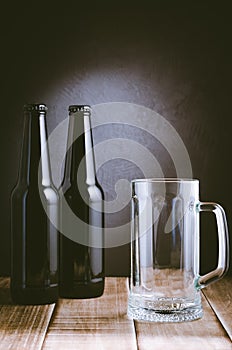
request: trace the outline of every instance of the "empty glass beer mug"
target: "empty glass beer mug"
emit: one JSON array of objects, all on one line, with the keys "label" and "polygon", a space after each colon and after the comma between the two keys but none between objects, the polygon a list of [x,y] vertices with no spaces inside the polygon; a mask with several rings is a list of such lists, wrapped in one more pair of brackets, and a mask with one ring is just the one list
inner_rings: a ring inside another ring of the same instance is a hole
[{"label": "empty glass beer mug", "polygon": [[[202,317],[201,295],[200,290],[209,284],[221,278],[228,269],[229,257],[228,229],[224,210],[220,205],[210,202],[200,202],[199,197],[199,181],[190,179],[140,179],[132,181],[132,197],[131,246],[131,269],[130,288],[128,304],[128,316],[138,320],[161,322],[178,322],[195,320]],[[200,245],[199,216],[201,211],[213,212],[216,217],[218,236],[218,261],[216,269],[202,276],[199,273],[200,257]]]}]

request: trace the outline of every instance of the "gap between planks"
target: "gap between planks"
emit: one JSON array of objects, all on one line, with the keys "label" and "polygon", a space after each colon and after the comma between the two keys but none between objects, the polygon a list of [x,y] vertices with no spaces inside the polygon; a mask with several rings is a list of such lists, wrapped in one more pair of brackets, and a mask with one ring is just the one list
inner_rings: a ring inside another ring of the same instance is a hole
[{"label": "gap between planks", "polygon": [[113,278],[105,278],[105,290],[103,296],[99,298],[78,300],[72,299],[60,299],[57,305],[44,342],[43,350],[60,349],[82,349],[86,350],[95,348],[96,350],[105,349],[135,350],[137,347],[135,329],[133,320],[128,319],[126,314],[127,308],[127,301],[128,291],[126,278]]},{"label": "gap between planks", "polygon": [[232,276],[228,276],[213,284],[204,289],[203,292],[206,298],[217,317],[227,333],[232,342]]},{"label": "gap between planks", "polygon": [[202,292],[202,302],[204,314],[202,319],[190,322],[178,323],[149,323],[135,322],[135,325],[139,350],[160,350],[165,348],[169,350],[179,350],[183,349],[194,350],[197,348],[206,350],[210,349],[227,350],[231,350],[232,348],[231,338],[232,326],[232,277],[228,278],[225,278],[211,285],[204,289],[204,295]]},{"label": "gap between planks", "polygon": [[0,278],[0,349],[6,350],[10,349],[17,350],[27,349],[40,350],[42,346],[53,311],[56,304],[46,305],[28,306],[12,304],[9,287],[9,278]]}]

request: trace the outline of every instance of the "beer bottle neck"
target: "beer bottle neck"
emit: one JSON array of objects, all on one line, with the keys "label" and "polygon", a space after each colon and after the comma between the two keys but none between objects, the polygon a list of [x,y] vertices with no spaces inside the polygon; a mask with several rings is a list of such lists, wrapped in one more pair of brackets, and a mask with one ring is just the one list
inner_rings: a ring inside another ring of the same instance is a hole
[{"label": "beer bottle neck", "polygon": [[72,185],[76,186],[78,181],[85,184],[89,186],[94,185],[96,181],[95,176],[95,163],[93,151],[92,130],[91,132],[90,113],[87,111],[77,111],[74,113],[70,114],[69,120],[68,137],[66,158],[65,165],[64,182],[68,182]]},{"label": "beer bottle neck", "polygon": [[46,187],[51,185],[51,181],[50,164],[48,151],[47,138],[46,122],[45,118],[45,113],[38,111],[25,111],[24,116],[24,130],[21,160],[19,175],[19,182],[26,184],[29,186],[31,183],[36,184],[36,183]]}]

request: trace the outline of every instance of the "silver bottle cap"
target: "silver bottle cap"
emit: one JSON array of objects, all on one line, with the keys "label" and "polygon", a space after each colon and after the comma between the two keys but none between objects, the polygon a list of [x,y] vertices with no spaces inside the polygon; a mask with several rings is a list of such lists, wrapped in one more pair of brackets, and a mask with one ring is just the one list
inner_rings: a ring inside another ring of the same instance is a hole
[{"label": "silver bottle cap", "polygon": [[91,107],[88,105],[70,105],[69,108],[69,112],[70,114],[74,113],[78,111],[87,112],[91,112]]},{"label": "silver bottle cap", "polygon": [[44,104],[25,104],[23,109],[25,110],[23,111],[27,111],[29,112],[33,111],[46,112],[48,109],[46,105]]}]

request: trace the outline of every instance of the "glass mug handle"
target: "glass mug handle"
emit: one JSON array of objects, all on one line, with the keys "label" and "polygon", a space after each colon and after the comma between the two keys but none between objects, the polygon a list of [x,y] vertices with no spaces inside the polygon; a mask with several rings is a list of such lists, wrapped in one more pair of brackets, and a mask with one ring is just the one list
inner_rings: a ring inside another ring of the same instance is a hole
[{"label": "glass mug handle", "polygon": [[224,210],[219,204],[211,202],[201,202],[197,205],[197,209],[200,213],[201,211],[208,212],[213,212],[216,217],[217,228],[218,234],[218,261],[216,269],[202,276],[199,276],[197,286],[200,289],[205,287],[209,284],[223,277],[228,269],[229,265],[229,239],[226,215]]}]

